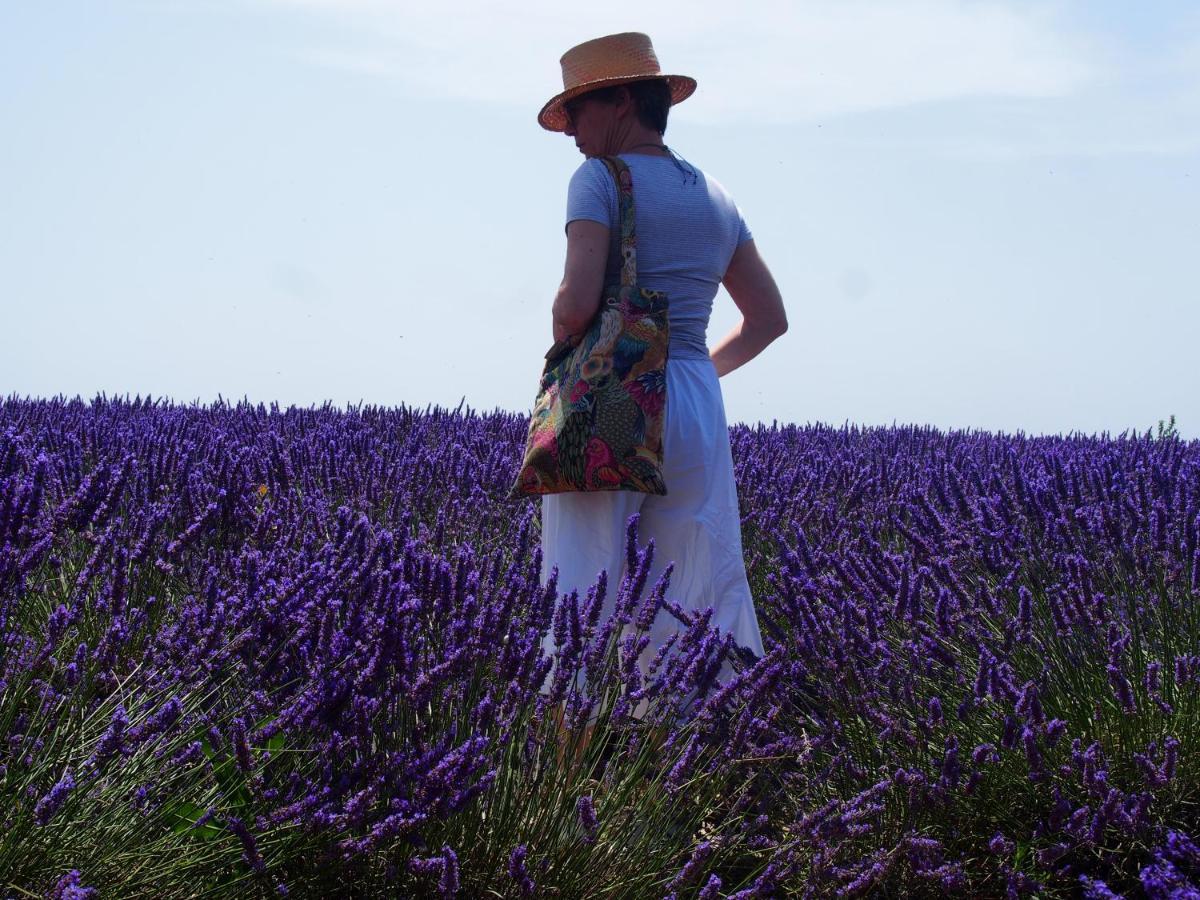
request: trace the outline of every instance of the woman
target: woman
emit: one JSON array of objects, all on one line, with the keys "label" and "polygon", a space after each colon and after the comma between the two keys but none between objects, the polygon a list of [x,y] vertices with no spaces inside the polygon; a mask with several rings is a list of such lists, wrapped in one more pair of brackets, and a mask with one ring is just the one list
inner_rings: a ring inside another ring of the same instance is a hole
[{"label": "woman", "polygon": [[[759,657],[764,651],[742,556],[739,513],[726,420],[718,378],[748,362],[788,329],[781,296],[735,203],[714,179],[674,155],[663,143],[669,107],[691,96],[697,82],[685,76],[662,75],[649,38],[637,32],[602,37],[574,47],[561,57],[564,89],[544,106],[537,119],[544,128],[568,135],[586,158],[568,185],[566,268],[553,305],[553,340],[569,339],[584,332],[599,307],[614,228],[619,224],[616,187],[600,156],[620,155],[632,171],[639,285],[666,292],[669,305],[666,426],[663,441],[665,495],[612,491],[549,494],[542,497],[543,585],[557,566],[559,592],[576,589],[582,599],[603,568],[608,573],[610,589],[600,622],[612,611],[625,562],[624,542],[628,518],[639,512],[639,542],[656,542],[648,589],[671,561],[675,563],[666,597],[687,609],[714,608],[712,623]],[[713,298],[722,282],[744,318],[710,353],[705,340]],[[660,611],[641,659],[643,673],[656,652],[680,624],[672,615]],[[553,632],[547,635],[544,651],[554,652]]]}]

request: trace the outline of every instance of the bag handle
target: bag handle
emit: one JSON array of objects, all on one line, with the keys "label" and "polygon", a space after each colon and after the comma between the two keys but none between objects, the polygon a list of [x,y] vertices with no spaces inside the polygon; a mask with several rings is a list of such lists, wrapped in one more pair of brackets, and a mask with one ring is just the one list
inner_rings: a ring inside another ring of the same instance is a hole
[{"label": "bag handle", "polygon": [[634,286],[637,281],[635,209],[633,193],[632,175],[626,162],[615,156],[600,157],[614,179],[617,191],[619,223],[614,235],[621,286],[626,287]]}]

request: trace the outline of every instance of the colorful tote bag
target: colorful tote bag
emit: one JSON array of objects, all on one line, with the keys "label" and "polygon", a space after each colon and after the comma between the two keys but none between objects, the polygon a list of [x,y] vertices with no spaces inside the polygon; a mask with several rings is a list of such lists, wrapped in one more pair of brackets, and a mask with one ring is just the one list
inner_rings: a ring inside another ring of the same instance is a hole
[{"label": "colorful tote bag", "polygon": [[558,340],[545,355],[546,362],[529,424],[523,461],[509,497],[577,491],[625,490],[664,495],[668,492],[662,476],[662,448],[667,399],[665,378],[669,339],[667,294],[637,286],[636,241],[632,177],[627,164],[615,156],[602,158],[617,184],[620,221],[617,263],[619,282],[606,285],[600,309],[577,344]]}]

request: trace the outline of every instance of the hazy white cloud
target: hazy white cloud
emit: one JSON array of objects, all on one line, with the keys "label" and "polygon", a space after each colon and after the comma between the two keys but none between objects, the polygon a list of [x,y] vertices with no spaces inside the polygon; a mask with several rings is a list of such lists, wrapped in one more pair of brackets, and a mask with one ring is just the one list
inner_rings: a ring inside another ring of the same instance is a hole
[{"label": "hazy white cloud", "polygon": [[1163,73],[1171,82],[1176,91],[1193,104],[1192,109],[1200,115],[1200,15],[1197,15],[1196,27],[1190,37],[1182,41],[1174,51],[1168,55],[1162,66]]},{"label": "hazy white cloud", "polygon": [[1064,28],[1051,7],[959,0],[825,0],[731,3],[726,0],[674,0],[653,4],[623,0],[601,6],[564,4],[556,0],[526,0],[515,15],[510,4],[457,0],[436,4],[374,0],[253,0],[323,18],[337,37],[301,53],[309,62],[391,78],[403,89],[424,95],[518,105],[536,109],[560,87],[558,57],[571,45],[605,33],[637,29],[651,34],[665,71],[692,74],[701,83],[685,114],[695,121],[800,121],[846,113],[979,96],[1042,98],[1066,96],[1084,88],[1099,78],[1100,57],[1088,43]]}]

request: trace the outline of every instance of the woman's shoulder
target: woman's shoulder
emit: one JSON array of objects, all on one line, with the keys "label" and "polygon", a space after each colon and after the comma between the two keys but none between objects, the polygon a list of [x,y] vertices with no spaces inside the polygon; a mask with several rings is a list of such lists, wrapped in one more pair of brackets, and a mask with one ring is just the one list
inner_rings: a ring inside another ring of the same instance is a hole
[{"label": "woman's shoulder", "polygon": [[598,185],[606,181],[611,183],[612,177],[604,161],[599,157],[589,157],[579,164],[571,176],[570,182],[572,186],[583,185]]},{"label": "woman's shoulder", "polygon": [[592,157],[583,161],[576,169],[569,180],[568,197],[592,196],[598,198],[610,198],[615,202],[617,192],[611,175],[603,160],[598,157]]},{"label": "woman's shoulder", "polygon": [[701,176],[702,183],[706,185],[709,196],[729,213],[740,216],[740,207],[731,193],[722,182],[710,174],[704,173]]},{"label": "woman's shoulder", "polygon": [[579,164],[572,177],[588,176],[595,177],[599,175],[603,175],[607,177],[609,171],[604,161],[601,157],[588,157]]}]

